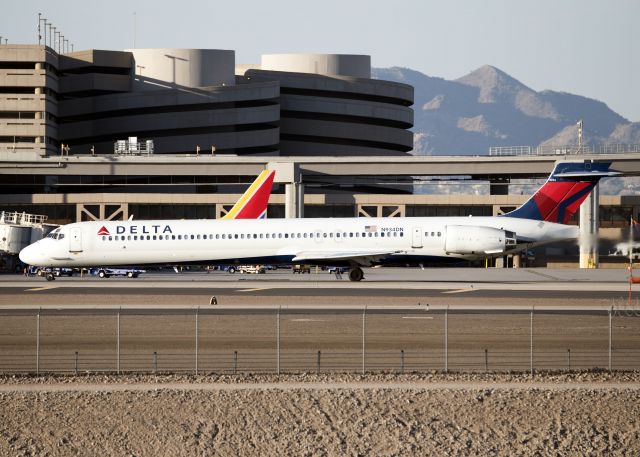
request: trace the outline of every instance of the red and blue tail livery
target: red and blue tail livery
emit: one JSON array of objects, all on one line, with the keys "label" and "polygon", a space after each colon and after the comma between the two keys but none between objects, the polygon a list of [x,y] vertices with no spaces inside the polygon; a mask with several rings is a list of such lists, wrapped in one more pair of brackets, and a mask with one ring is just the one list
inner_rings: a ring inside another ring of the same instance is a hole
[{"label": "red and blue tail livery", "polygon": [[612,177],[620,174],[609,170],[611,162],[581,161],[577,162],[558,162],[546,182],[530,199],[517,209],[504,215],[506,217],[510,217],[543,221],[566,224],[577,211],[579,207],[602,177]]},{"label": "red and blue tail livery", "polygon": [[262,219],[266,218],[268,201],[270,197],[275,171],[271,170],[264,170],[257,178],[226,215],[221,219]]}]

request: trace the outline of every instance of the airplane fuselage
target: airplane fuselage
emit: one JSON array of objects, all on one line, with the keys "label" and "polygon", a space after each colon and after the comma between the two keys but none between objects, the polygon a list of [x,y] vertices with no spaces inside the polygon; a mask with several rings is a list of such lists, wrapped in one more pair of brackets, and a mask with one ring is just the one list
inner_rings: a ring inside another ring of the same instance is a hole
[{"label": "airplane fuselage", "polygon": [[73,223],[63,226],[51,236],[37,242],[21,251],[21,260],[33,265],[78,267],[123,265],[246,263],[311,263],[368,265],[378,263],[414,263],[481,259],[515,253],[541,244],[577,238],[577,227],[535,220],[501,217],[442,217],[438,218],[327,218],[309,219],[102,221]]}]

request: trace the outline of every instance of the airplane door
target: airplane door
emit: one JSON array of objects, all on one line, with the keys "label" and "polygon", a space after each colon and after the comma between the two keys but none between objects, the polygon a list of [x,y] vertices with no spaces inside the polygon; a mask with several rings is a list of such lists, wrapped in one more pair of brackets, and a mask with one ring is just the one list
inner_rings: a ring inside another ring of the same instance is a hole
[{"label": "airplane door", "polygon": [[420,248],[423,246],[422,241],[422,231],[421,227],[413,227],[412,238],[412,247],[415,248]]},{"label": "airplane door", "polygon": [[69,243],[69,252],[82,252],[82,234],[81,229],[76,227],[77,228],[71,228],[70,232]]}]

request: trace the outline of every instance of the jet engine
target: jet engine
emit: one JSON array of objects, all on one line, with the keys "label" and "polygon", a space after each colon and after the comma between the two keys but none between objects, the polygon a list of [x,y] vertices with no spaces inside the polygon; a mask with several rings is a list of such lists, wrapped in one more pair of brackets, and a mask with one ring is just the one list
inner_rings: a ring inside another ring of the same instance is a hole
[{"label": "jet engine", "polygon": [[516,237],[514,232],[507,231],[491,227],[473,226],[448,225],[445,231],[445,251],[449,254],[497,254],[516,247]]}]

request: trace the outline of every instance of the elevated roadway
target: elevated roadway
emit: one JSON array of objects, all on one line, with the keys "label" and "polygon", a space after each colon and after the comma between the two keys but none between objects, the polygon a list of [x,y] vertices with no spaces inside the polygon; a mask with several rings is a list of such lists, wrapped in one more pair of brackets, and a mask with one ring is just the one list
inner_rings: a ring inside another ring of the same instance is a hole
[{"label": "elevated roadway", "polygon": [[73,175],[221,175],[242,176],[255,175],[271,164],[293,167],[303,177],[309,175],[358,176],[468,176],[480,180],[489,180],[502,177],[513,178],[534,178],[547,176],[557,160],[597,160],[613,162],[612,168],[629,175],[640,175],[640,153],[630,153],[573,155],[482,156],[420,156],[398,157],[278,157],[268,156],[252,157],[197,155],[97,156],[83,155],[40,157],[35,155],[5,152],[0,152],[0,174]]}]

